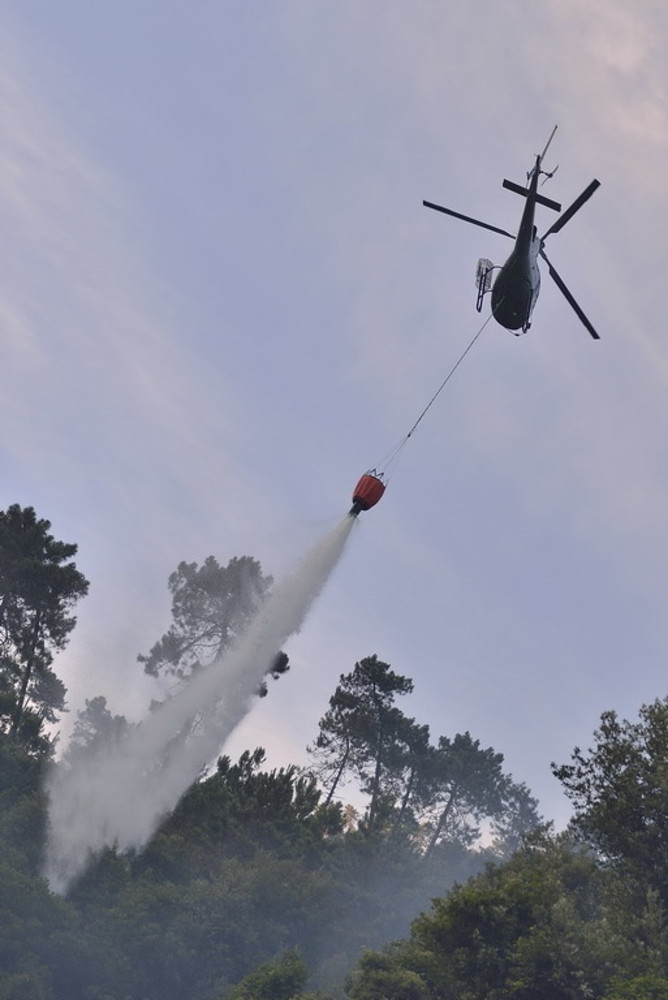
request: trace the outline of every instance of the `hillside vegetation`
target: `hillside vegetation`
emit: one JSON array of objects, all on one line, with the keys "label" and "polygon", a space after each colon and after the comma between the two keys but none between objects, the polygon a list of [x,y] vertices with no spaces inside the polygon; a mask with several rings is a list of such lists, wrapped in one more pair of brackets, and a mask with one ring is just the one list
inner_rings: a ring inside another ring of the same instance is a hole
[{"label": "hillside vegetation", "polygon": [[[341,676],[308,747],[308,767],[267,768],[263,749],[251,747],[237,760],[202,761],[202,773],[142,850],[121,852],[111,846],[93,855],[84,873],[62,895],[52,892],[43,874],[49,822],[45,780],[55,767],[65,771],[125,740],[133,727],[98,695],[79,712],[69,745],[56,762],[55,745],[66,692],[52,665],[77,622],[72,611],[89,586],[74,564],[76,545],[57,542],[32,509],[15,506],[0,514],[0,1000],[340,1000],[664,1000],[668,995],[668,939],[664,916],[668,899],[668,699],[644,707],[635,723],[606,712],[588,750],[575,749],[569,763],[552,766],[574,806],[571,828],[557,836],[540,820],[535,799],[503,769],[503,755],[467,732],[434,735],[400,707],[413,682],[374,655],[365,656]],[[170,578],[173,625],[140,661],[148,672],[181,683],[219,657],[242,630],[273,584],[255,560],[242,556],[223,566],[212,556],[202,565],[182,563]],[[278,651],[260,698],[289,667],[288,656]],[[175,735],[174,754],[199,724],[194,717],[188,729]],[[168,755],[151,763],[157,770],[170,764]]]}]

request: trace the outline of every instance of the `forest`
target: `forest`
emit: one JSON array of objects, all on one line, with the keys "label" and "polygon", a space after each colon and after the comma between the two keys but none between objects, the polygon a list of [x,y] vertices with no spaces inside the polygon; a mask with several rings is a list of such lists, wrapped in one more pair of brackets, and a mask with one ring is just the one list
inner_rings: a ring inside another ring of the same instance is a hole
[{"label": "forest", "polygon": [[[92,853],[82,871],[57,893],[44,873],[55,774],[65,774],[126,741],[137,728],[97,695],[78,712],[67,747],[59,745],[59,724],[68,693],[54,666],[77,624],[75,610],[90,586],[76,566],[77,544],[57,541],[33,508],[15,504],[0,512],[0,1000],[486,1000],[667,1000],[668,990],[668,697],[642,707],[637,720],[625,720],[605,709],[588,749],[574,748],[569,761],[551,765],[573,808],[568,829],[557,833],[540,817],[538,801],[504,769],[504,755],[469,733],[435,734],[401,708],[414,683],[370,652],[342,673],[315,729],[305,765],[268,768],[263,747],[250,747],[237,759],[201,760],[200,777],[159,821],[143,846],[129,851],[112,844]],[[201,564],[181,562],[168,579],[173,623],[148,653],[138,654],[139,669],[182,687],[235,644],[274,583],[252,556],[233,557],[225,566],[212,555]],[[201,720],[193,716],[151,766],[150,781],[192,737]],[[255,696],[271,698],[271,687],[291,667],[287,654],[280,650]]]}]

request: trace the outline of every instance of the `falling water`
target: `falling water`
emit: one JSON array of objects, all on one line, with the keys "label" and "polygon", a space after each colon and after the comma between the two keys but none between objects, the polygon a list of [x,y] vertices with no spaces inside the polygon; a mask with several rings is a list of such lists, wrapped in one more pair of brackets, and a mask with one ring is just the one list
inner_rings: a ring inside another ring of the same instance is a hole
[{"label": "falling water", "polygon": [[[103,847],[115,847],[122,851],[143,846],[207,763],[211,761],[252,706],[255,695],[274,658],[289,637],[299,631],[312,604],[338,563],[355,520],[348,516],[307,554],[292,575],[276,586],[237,645],[208,668],[192,677],[182,690],[134,729],[122,743],[77,760],[69,767],[55,767],[49,781],[49,829],[45,873],[54,891],[64,892]],[[198,725],[187,739],[177,739],[197,717]]]}]

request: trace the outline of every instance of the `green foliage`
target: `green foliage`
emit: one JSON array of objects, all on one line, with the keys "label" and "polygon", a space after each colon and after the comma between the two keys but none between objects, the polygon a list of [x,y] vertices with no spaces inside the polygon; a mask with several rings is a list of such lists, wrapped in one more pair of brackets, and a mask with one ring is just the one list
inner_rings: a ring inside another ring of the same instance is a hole
[{"label": "green foliage", "polygon": [[540,823],[536,802],[524,785],[518,785],[502,771],[503,755],[481,745],[468,733],[458,734],[452,739],[441,735],[436,746],[430,744],[429,728],[406,716],[395,704],[395,698],[413,691],[412,680],[394,672],[374,655],[357,662],[352,672],[342,676],[325,714],[320,721],[318,738],[308,750],[313,760],[312,773],[329,784],[328,802],[345,779],[356,779],[361,792],[369,797],[369,805],[361,826],[368,832],[410,837],[420,844],[427,859],[440,844],[458,842],[470,846],[479,837],[479,821],[490,818],[496,838],[495,849],[500,856],[518,848],[522,836]]},{"label": "green foliage", "polygon": [[46,823],[46,800],[41,786],[46,762],[40,757],[36,757],[9,735],[0,731],[0,856],[6,858],[11,854],[14,866],[22,871],[36,873],[40,866]]},{"label": "green foliage", "polygon": [[304,962],[295,950],[291,949],[275,960],[263,964],[257,969],[247,975],[228,995],[227,1000],[293,1000],[305,985],[308,978],[308,971]]},{"label": "green foliage", "polygon": [[185,679],[202,666],[215,661],[246,628],[272,584],[272,578],[263,576],[260,563],[250,557],[232,558],[226,567],[219,564],[214,556],[209,556],[203,564],[181,562],[169,578],[168,587],[172,596],[172,624],[167,632],[152,648],[148,655],[139,655],[138,660],[143,663],[146,672],[154,676],[166,674]]},{"label": "green foliage", "polygon": [[[103,851],[64,900],[51,894],[39,873],[46,821],[43,779],[51,745],[43,726],[56,718],[65,690],[49,666],[74,625],[71,607],[89,586],[70,561],[77,547],[55,542],[33,511],[15,506],[0,515],[0,1000],[340,1000],[343,980],[350,1000],[661,1000],[668,996],[668,857],[664,830],[668,804],[668,699],[642,708],[639,723],[622,722],[607,712],[588,752],[574,751],[571,764],[554,769],[575,805],[574,832],[558,836],[537,829],[537,804],[527,789],[503,772],[503,756],[466,733],[431,741],[428,728],[402,713],[395,701],[413,690],[411,681],[371,655],[340,679],[312,750],[313,774],[289,766],[266,771],[264,750],[219,759],[215,772],[194,784],[140,855]],[[211,557],[202,565],[182,563],[170,579],[174,625],[142,660],[150,674],[167,673],[183,680],[217,656],[245,627],[272,583],[247,557],[222,567]],[[67,757],[83,756],[125,738],[129,724],[98,696],[79,711]],[[354,780],[370,804],[360,823],[344,823],[344,809],[333,799],[346,780]],[[473,850],[483,820],[495,841],[487,851]],[[287,669],[287,656],[278,654],[273,673]]]},{"label": "green foliage", "polygon": [[415,919],[409,939],[363,959],[349,979],[348,994],[351,1000],[379,1000],[402,996],[402,975],[419,996],[437,1000],[576,1000],[587,997],[603,1000],[654,1000],[668,995],[661,992],[668,968],[668,935],[658,895],[650,891],[640,907],[637,888],[599,864],[595,856],[564,835],[554,837],[543,831],[506,864],[489,866],[488,871],[433,902],[432,911]]},{"label": "green foliage", "polygon": [[473,740],[468,732],[463,734],[457,734],[452,740],[442,736],[432,754],[430,762],[430,810],[435,816],[427,852],[431,852],[442,837],[461,840],[470,844],[480,832],[470,823],[485,816],[498,815],[502,809],[501,786],[503,782],[502,764],[504,755],[494,752],[491,747],[483,751],[478,740]]},{"label": "green foliage", "polygon": [[641,976],[626,980],[617,979],[611,986],[610,992],[607,992],[603,1000],[665,1000],[668,995],[668,977],[649,975],[651,976]]},{"label": "green foliage", "polygon": [[47,1000],[69,996],[76,996],[81,987],[82,964],[76,959],[79,948],[76,936],[76,914],[66,902],[50,894],[44,880],[16,869],[8,858],[0,861],[0,982],[6,997],[32,997]]},{"label": "green foliage", "polygon": [[130,727],[125,717],[120,715],[113,715],[107,706],[106,697],[98,696],[92,699],[85,699],[85,708],[78,712],[70,739],[63,760],[68,764],[104,749],[110,749],[119,743],[128,733]]},{"label": "green foliage", "polygon": [[354,972],[350,976],[347,983],[347,994],[350,1000],[431,1000],[432,995],[422,975],[395,962],[391,952],[384,954],[368,952],[363,956]]},{"label": "green foliage", "polygon": [[193,786],[161,828],[136,863],[137,870],[144,871],[148,868],[176,880],[195,877],[205,877],[216,871],[221,857],[248,859],[260,851],[271,851],[282,857],[296,857],[319,862],[325,842],[342,831],[341,808],[337,805],[320,805],[320,794],[313,780],[304,776],[293,766],[265,772],[260,770],[265,758],[264,751],[259,747],[252,753],[245,751],[234,765],[227,756],[220,758],[215,774]]},{"label": "green foliage", "polygon": [[666,837],[666,817],[668,813],[668,698],[641,707],[639,722],[620,721],[614,711],[602,714],[599,728],[594,734],[594,746],[585,753],[575,747],[571,764],[553,767],[554,774],[563,784],[574,808],[573,825],[583,839],[597,849],[606,860],[624,868],[642,884],[658,889],[664,905],[668,905],[668,841]]},{"label": "green foliage", "polygon": [[[373,949],[402,934],[430,896],[438,895],[430,912],[417,917],[408,940],[364,955],[347,980],[350,1000],[577,1000],[587,996],[600,1000],[661,999],[668,965],[668,943],[659,892],[646,892],[640,905],[636,882],[600,865],[595,855],[563,836],[537,835],[505,865],[496,864],[446,895],[445,851],[449,848],[451,869],[468,878],[472,855],[462,844],[440,844],[427,860],[415,845],[382,829],[342,831],[340,809],[322,805],[315,784],[292,767],[263,772],[264,752],[245,753],[236,764],[223,757],[215,774],[193,786],[146,851],[132,859],[107,851],[76,885],[67,902],[53,897],[19,857],[11,838],[27,834],[3,825],[7,844],[0,872],[0,982],[8,997],[102,1000],[244,1000],[274,998],[322,1000],[334,996],[363,944]],[[36,782],[39,765],[6,737],[5,801],[20,811],[22,778]]]},{"label": "green foliage", "polygon": [[56,541],[49,531],[51,522],[37,519],[34,508],[15,505],[0,513],[0,728],[9,733],[33,754],[49,755],[51,741],[43,735],[44,722],[53,723],[64,706],[66,689],[51,669],[54,653],[63,649],[76,622],[71,610],[76,602],[87,593],[88,583],[71,560],[78,550],[76,545]]},{"label": "green foliage", "polygon": [[[141,654],[136,658],[144,665],[145,672],[153,676],[167,676],[186,682],[197,671],[214,663],[246,630],[271,588],[273,577],[263,575],[260,563],[248,556],[232,558],[227,566],[221,566],[214,556],[209,556],[203,564],[181,562],[168,579],[168,587],[172,595],[172,625],[147,655]],[[276,679],[289,670],[289,657],[279,650],[267,671],[267,676]],[[267,694],[267,682],[262,680],[256,692],[261,698]],[[176,739],[188,738],[187,728]],[[191,725],[196,727],[198,720],[193,719]]]},{"label": "green foliage", "polygon": [[4,976],[0,985],[0,1000],[48,1000],[52,994],[43,981],[42,976],[38,973],[17,973]]},{"label": "green foliage", "polygon": [[377,820],[382,798],[389,794],[393,778],[402,766],[402,744],[411,723],[394,705],[395,696],[409,694],[414,687],[411,680],[392,671],[390,666],[373,655],[358,662],[351,673],[341,676],[339,685],[330,700],[330,708],[319,724],[320,731],[314,745],[309,750],[316,762],[314,772],[321,778],[331,778],[328,796],[330,802],[342,778],[353,774],[370,797],[368,822],[372,828]]}]

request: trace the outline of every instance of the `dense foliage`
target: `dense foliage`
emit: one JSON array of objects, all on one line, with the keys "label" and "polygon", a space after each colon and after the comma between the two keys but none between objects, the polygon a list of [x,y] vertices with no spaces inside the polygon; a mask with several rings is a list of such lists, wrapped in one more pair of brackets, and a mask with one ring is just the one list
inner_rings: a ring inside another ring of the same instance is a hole
[{"label": "dense foliage", "polygon": [[638,723],[620,719],[611,710],[602,715],[599,729],[594,734],[594,746],[584,753],[578,747],[572,752],[572,763],[553,768],[575,808],[574,827],[584,841],[592,844],[602,858],[637,879],[639,885],[652,887],[656,890],[664,907],[668,907],[668,714],[666,700],[641,707]]},{"label": "dense foliage", "polygon": [[[220,657],[244,631],[261,605],[273,582],[272,578],[263,574],[261,564],[251,557],[232,558],[226,566],[221,566],[214,556],[209,556],[202,564],[181,562],[168,579],[168,587],[172,597],[172,625],[147,655],[139,654],[138,661],[144,664],[144,671],[153,676],[165,675],[185,680]],[[289,669],[288,656],[278,650],[268,675],[277,678]],[[268,691],[264,682],[257,693],[263,697]]]},{"label": "dense foliage", "polygon": [[266,971],[295,948],[309,975],[322,987],[335,991],[365,945],[375,947],[404,932],[434,891],[444,892],[455,878],[464,879],[479,866],[479,858],[459,844],[427,862],[411,844],[345,827],[341,804],[324,804],[315,782],[294,767],[265,771],[262,750],[244,754],[236,764],[222,757],[214,773],[192,787],[143,852],[133,857],[106,851],[64,899],[51,895],[39,874],[46,808],[40,789],[41,766],[3,734],[0,779],[2,794],[0,889],[1,934],[0,947],[0,996],[143,998],[223,998],[235,987],[234,996],[253,996],[238,985],[262,965]]},{"label": "dense foliage", "polygon": [[14,504],[0,514],[0,731],[6,732],[33,751],[48,754],[50,743],[44,724],[55,722],[65,703],[65,687],[51,668],[55,652],[63,649],[77,621],[70,611],[77,601],[87,593],[88,582],[71,561],[77,550],[77,545],[56,541],[50,533],[50,521],[36,518],[35,509]]},{"label": "dense foliage", "polygon": [[[668,767],[668,699],[644,707],[636,724],[605,713],[588,752],[575,748],[570,764],[552,767],[574,805],[573,827],[559,836],[540,824],[534,798],[503,769],[503,756],[466,732],[432,738],[428,727],[405,715],[399,704],[414,684],[373,655],[361,659],[339,682],[309,750],[309,767],[267,768],[263,749],[248,750],[235,762],[223,756],[190,788],[141,853],[102,852],[64,898],[52,893],[40,873],[47,823],[44,777],[48,767],[67,768],[125,739],[132,727],[98,695],[78,713],[69,746],[57,766],[53,761],[53,726],[66,691],[50,665],[75,624],[70,610],[88,586],[71,561],[77,547],[56,542],[31,509],[12,508],[0,515],[0,612],[2,723],[0,727],[0,1000],[333,1000],[601,1000],[667,1000],[668,983],[666,791]],[[201,566],[183,563],[170,579],[175,623],[142,661],[153,672],[167,672],[184,680],[231,640],[272,583],[246,556],[222,568],[212,557]],[[357,812],[345,804],[347,791],[366,804]]]},{"label": "dense foliage", "polygon": [[543,829],[528,838],[525,846],[504,864],[488,866],[488,870],[434,902],[431,910],[414,921],[409,939],[376,952],[367,952],[349,979],[349,1000],[582,1000],[664,1000],[668,995],[668,930],[665,917],[665,888],[668,878],[668,852],[666,848],[666,769],[668,765],[668,703],[668,698],[641,709],[639,723],[618,720],[613,712],[604,713],[592,748],[585,753],[576,747],[570,765],[553,766],[576,810],[570,830],[556,837]]}]

